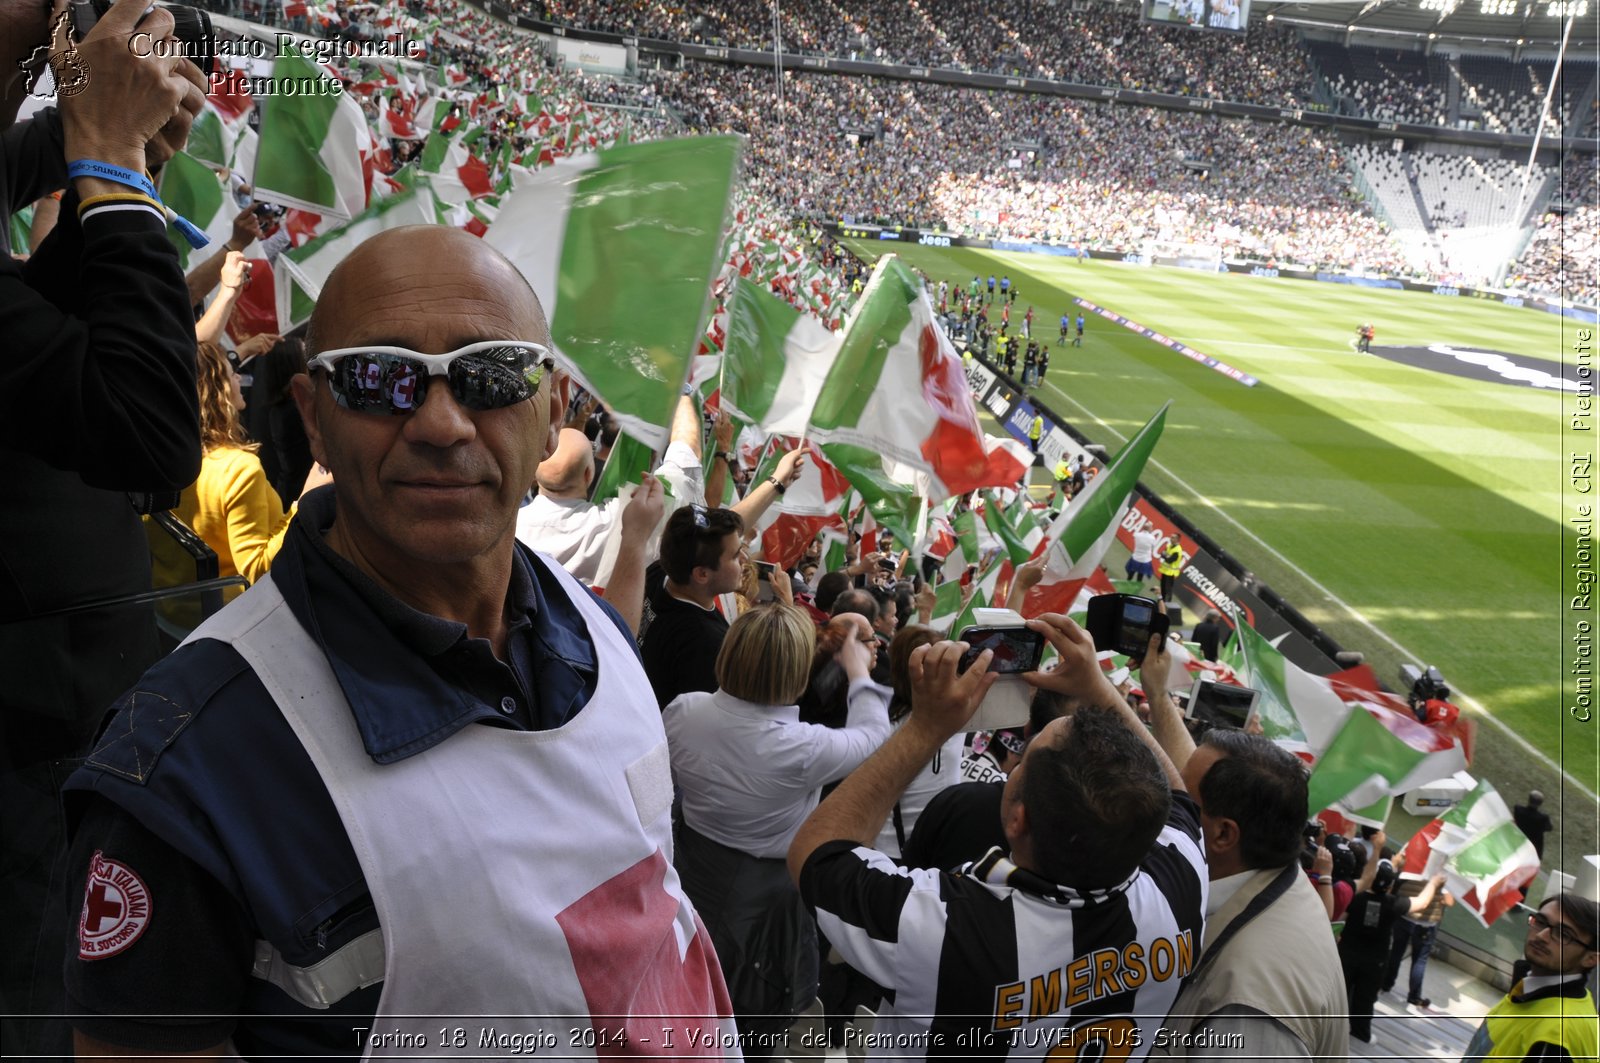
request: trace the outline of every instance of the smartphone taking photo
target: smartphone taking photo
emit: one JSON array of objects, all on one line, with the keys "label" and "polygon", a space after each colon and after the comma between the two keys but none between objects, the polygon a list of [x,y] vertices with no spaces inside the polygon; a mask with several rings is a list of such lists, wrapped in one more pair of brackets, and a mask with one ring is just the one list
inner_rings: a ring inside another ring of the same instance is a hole
[{"label": "smartphone taking photo", "polygon": [[1112,594],[1093,597],[1088,603],[1085,627],[1092,637],[1096,651],[1111,651],[1136,659],[1142,659],[1153,635],[1166,636],[1170,625],[1169,617],[1158,608],[1159,603],[1154,599],[1128,594]]},{"label": "smartphone taking photo", "polygon": [[1016,674],[1038,670],[1046,640],[1041,633],[1025,627],[996,627],[974,626],[966,629],[959,638],[970,646],[959,661],[958,672],[964,674],[984,650],[994,650],[994,656],[989,666],[989,672],[1003,675]]}]

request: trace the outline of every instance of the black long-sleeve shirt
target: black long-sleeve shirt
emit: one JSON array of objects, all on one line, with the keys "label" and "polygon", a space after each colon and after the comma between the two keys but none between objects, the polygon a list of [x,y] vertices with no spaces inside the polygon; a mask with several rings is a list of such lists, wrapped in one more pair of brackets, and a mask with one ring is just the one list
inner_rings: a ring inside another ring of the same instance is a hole
[{"label": "black long-sleeve shirt", "polygon": [[[162,220],[144,210],[98,212],[79,224],[76,193],[66,192],[58,226],[25,263],[0,253],[0,469],[4,469],[5,501],[0,506],[0,673],[8,676],[3,702],[8,743],[23,763],[82,743],[107,706],[158,654],[150,610],[100,610],[47,620],[27,620],[40,614],[149,588],[150,572],[146,537],[127,493],[180,490],[197,477],[201,458],[193,319],[184,277]],[[66,184],[63,138],[57,113],[49,109],[0,135],[0,202],[8,212],[0,234],[8,234],[10,213]]]}]

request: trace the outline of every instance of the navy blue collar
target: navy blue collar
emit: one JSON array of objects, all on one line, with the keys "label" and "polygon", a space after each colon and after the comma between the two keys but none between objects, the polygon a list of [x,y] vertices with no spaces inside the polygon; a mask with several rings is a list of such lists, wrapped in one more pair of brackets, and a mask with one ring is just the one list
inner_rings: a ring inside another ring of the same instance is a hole
[{"label": "navy blue collar", "polygon": [[[333,488],[323,488],[305,496],[272,568],[273,579],[293,613],[323,650],[350,705],[367,752],[380,764],[392,763],[428,749],[472,722],[485,719],[505,724],[504,715],[441,675],[436,660],[468,639],[466,625],[420,612],[395,598],[327,544],[323,537],[334,521],[336,508]],[[597,668],[594,648],[580,624],[570,623],[570,602],[546,599],[548,593],[559,593],[554,574],[526,548],[517,543],[507,599],[511,638],[525,640],[534,684],[543,668],[559,663],[592,677]]]}]

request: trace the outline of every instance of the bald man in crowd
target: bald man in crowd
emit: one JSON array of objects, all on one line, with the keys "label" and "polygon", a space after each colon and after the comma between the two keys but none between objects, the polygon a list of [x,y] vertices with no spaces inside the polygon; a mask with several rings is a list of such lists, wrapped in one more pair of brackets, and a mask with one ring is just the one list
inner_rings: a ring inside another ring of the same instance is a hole
[{"label": "bald man in crowd", "polygon": [[429,226],[390,230],[359,246],[328,278],[310,323],[310,371],[292,382],[314,456],[335,482],[304,497],[270,575],[226,607],[131,688],[99,746],[67,784],[83,815],[70,859],[73,948],[65,978],[80,1058],[194,1054],[210,1057],[504,1056],[539,1026],[513,1016],[560,1015],[575,1038],[611,1046],[658,1042],[668,1024],[681,1045],[693,1034],[732,1035],[731,1007],[711,941],[672,869],[671,784],[664,729],[632,639],[616,612],[555,564],[515,540],[517,508],[551,451],[570,385],[548,360],[549,330],[540,303],[516,268],[489,245],[460,230]]}]

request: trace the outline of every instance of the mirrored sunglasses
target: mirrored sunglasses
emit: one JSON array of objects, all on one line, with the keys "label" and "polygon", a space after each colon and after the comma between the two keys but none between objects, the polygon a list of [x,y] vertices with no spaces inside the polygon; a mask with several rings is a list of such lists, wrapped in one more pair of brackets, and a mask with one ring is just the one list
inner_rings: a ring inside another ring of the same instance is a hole
[{"label": "mirrored sunglasses", "polygon": [[546,346],[522,341],[481,341],[444,354],[431,355],[393,346],[372,346],[329,350],[309,360],[308,366],[325,370],[336,402],[347,410],[378,415],[404,415],[419,409],[425,401],[431,378],[444,376],[452,396],[467,410],[481,411],[505,408],[530,399],[551,364]]}]

